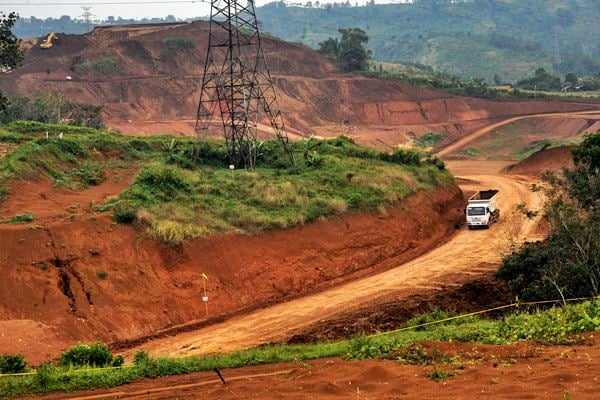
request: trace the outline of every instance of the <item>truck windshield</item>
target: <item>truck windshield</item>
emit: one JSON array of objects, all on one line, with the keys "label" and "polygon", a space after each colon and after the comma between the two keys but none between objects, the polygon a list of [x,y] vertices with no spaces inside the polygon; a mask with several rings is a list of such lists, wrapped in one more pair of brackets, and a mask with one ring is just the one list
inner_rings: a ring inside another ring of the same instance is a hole
[{"label": "truck windshield", "polygon": [[485,208],[483,207],[471,207],[469,208],[468,209],[468,215],[471,216],[485,215]]}]

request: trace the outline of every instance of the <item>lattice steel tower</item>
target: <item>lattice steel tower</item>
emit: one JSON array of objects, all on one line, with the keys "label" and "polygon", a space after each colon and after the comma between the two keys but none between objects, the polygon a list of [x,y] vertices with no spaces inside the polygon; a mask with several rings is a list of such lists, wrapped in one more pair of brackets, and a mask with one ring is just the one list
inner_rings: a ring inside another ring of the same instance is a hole
[{"label": "lattice steel tower", "polygon": [[[196,124],[196,134],[203,138],[212,125],[221,123],[223,129],[231,165],[244,167],[251,170],[255,168],[258,150],[257,127],[261,113],[268,119],[275,134],[281,142],[292,165],[294,161],[273,85],[261,44],[261,39],[253,0],[247,0],[246,4],[242,5],[246,0],[211,0],[211,10],[209,40]],[[215,112],[218,107],[222,121],[215,120]]]}]

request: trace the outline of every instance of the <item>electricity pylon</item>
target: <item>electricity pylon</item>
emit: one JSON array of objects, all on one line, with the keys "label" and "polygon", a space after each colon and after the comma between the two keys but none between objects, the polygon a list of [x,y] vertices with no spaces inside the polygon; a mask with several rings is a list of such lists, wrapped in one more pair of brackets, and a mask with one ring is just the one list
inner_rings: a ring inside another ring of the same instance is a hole
[{"label": "electricity pylon", "polygon": [[293,165],[294,162],[283,120],[278,104],[272,80],[261,45],[261,38],[253,0],[247,0],[246,4],[242,5],[246,0],[211,0],[211,10],[208,47],[195,129],[198,137],[204,137],[211,125],[215,123],[215,112],[218,108],[231,165],[242,166],[252,171],[255,167],[258,151],[257,133],[260,115],[262,111]]}]

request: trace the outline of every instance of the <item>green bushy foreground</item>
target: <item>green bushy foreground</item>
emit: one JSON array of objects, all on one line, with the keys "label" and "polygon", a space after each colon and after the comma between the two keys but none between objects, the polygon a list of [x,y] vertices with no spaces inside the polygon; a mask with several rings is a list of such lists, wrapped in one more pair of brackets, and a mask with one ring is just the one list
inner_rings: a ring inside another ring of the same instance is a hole
[{"label": "green bushy foreground", "polygon": [[[124,367],[84,371],[77,371],[71,367],[58,367],[51,364],[46,364],[37,369],[35,374],[17,377],[0,377],[0,396],[4,397],[55,392],[114,387],[144,378],[183,374],[220,368],[232,368],[280,362],[298,362],[304,360],[341,356],[349,360],[376,358],[394,359],[402,363],[413,363],[425,356],[418,351],[418,342],[428,340],[469,342],[491,344],[506,344],[525,339],[539,341],[549,344],[568,344],[583,341],[582,333],[600,329],[600,301],[589,301],[584,303],[553,308],[546,311],[518,312],[497,320],[488,320],[477,317],[469,317],[429,326],[371,337],[359,337],[344,342],[297,345],[271,345],[225,354],[177,359],[165,358],[151,358],[144,352],[135,353],[133,364]],[[402,326],[406,327],[443,319],[453,314],[438,311],[413,319]],[[434,370],[432,379],[438,377]]]},{"label": "green bushy foreground", "polygon": [[[452,183],[453,179],[441,161],[421,151],[399,150],[387,153],[359,146],[346,137],[327,140],[303,140],[291,144],[298,165],[291,167],[278,141],[260,142],[256,171],[229,170],[224,142],[218,141],[197,141],[192,138],[150,137],[131,137],[93,129],[25,122],[17,122],[0,129],[0,141],[19,144],[14,152],[0,160],[0,198],[7,193],[11,179],[34,177],[41,174],[50,177],[56,185],[79,189],[102,183],[106,178],[104,168],[131,166],[139,166],[139,173],[129,188],[99,207],[97,211],[113,211],[118,222],[140,224],[153,236],[170,243],[218,232],[255,232],[277,228],[285,228],[310,222],[319,218],[352,210],[372,211],[399,202],[415,191]],[[66,133],[63,139],[55,137],[58,131]],[[50,131],[52,138],[45,139],[45,131]]]}]

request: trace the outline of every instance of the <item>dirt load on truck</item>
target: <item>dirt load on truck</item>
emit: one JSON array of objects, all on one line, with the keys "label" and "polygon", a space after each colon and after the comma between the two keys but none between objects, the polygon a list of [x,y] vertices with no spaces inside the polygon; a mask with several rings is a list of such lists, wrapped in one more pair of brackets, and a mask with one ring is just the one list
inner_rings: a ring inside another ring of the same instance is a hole
[{"label": "dirt load on truck", "polygon": [[470,230],[477,227],[489,228],[491,224],[498,221],[500,212],[497,206],[497,198],[498,190],[491,189],[489,190],[479,191],[469,198],[467,207],[465,211],[467,225]]}]

